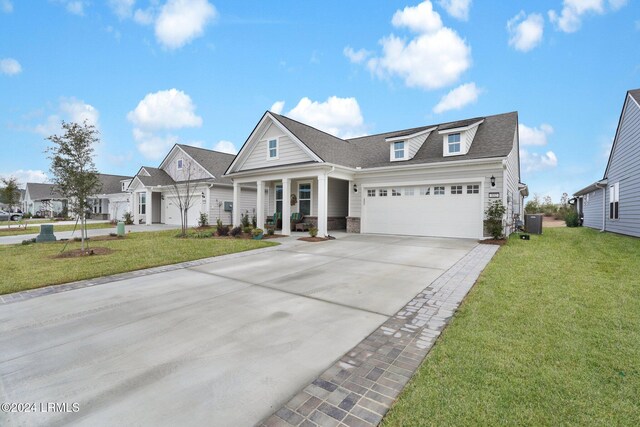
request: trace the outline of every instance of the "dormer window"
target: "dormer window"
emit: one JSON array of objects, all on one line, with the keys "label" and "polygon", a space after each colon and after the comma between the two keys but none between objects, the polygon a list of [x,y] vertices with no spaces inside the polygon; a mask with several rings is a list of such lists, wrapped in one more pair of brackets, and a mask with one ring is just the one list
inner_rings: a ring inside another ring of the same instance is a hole
[{"label": "dormer window", "polygon": [[447,135],[448,143],[448,153],[451,154],[457,154],[461,152],[460,138],[461,134],[459,133],[455,133]]},{"label": "dormer window", "polygon": [[268,159],[277,159],[278,157],[278,141],[277,139],[273,139],[268,141]]},{"label": "dormer window", "polygon": [[405,144],[404,140],[399,142],[395,142],[394,145],[394,159],[396,160],[400,160],[405,158]]},{"label": "dormer window", "polygon": [[182,170],[183,168],[183,159],[178,159],[177,162],[177,170]]}]

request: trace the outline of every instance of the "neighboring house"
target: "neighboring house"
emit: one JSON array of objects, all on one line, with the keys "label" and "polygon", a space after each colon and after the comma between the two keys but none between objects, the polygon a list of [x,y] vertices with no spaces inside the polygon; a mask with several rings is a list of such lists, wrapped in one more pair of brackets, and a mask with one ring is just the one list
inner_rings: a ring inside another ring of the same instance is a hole
[{"label": "neighboring house", "polygon": [[602,179],[574,193],[577,209],[583,220],[583,225],[591,228],[623,234],[640,237],[640,89],[627,91],[607,165]]},{"label": "neighboring house", "polygon": [[[101,185],[100,192],[89,199],[91,206],[91,218],[96,219],[121,219],[123,214],[129,210],[129,196],[127,189],[132,177],[106,174],[97,174]],[[61,214],[67,208],[68,202],[56,189],[54,184],[40,183],[26,183],[23,205],[23,212],[46,217],[53,217]]]},{"label": "neighboring house", "polygon": [[38,183],[27,183],[25,189],[25,194],[23,202],[23,213],[45,217],[53,217],[62,213],[67,208],[67,199],[62,196],[55,188],[54,184]]},{"label": "neighboring house", "polygon": [[[341,139],[278,114],[266,111],[226,172],[226,176],[233,179],[235,207],[243,196],[242,185],[255,185],[257,189],[257,216],[259,226],[275,212],[282,212],[282,232],[287,235],[291,232],[288,219],[293,212],[302,213],[308,222],[317,226],[320,235],[327,235],[329,230],[344,229],[350,232],[474,238],[483,238],[484,211],[491,201],[499,200],[507,207],[506,234],[510,234],[514,221],[522,215],[523,199],[528,193],[526,185],[520,183],[518,120],[516,112],[421,127],[350,139]],[[234,223],[238,223],[238,212],[234,212]]]},{"label": "neighboring house", "polygon": [[[214,225],[218,217],[225,224],[232,224],[232,216],[233,185],[230,179],[222,175],[233,160],[233,155],[176,143],[157,168],[145,166],[141,167],[129,187],[132,198],[132,211],[135,223],[159,223],[181,225],[180,210],[180,199],[184,205],[188,190],[193,196],[187,214],[189,226],[196,226],[201,213],[207,214],[210,223]],[[239,214],[248,214],[250,218],[255,214],[256,193],[255,187],[248,186],[237,204]]]}]

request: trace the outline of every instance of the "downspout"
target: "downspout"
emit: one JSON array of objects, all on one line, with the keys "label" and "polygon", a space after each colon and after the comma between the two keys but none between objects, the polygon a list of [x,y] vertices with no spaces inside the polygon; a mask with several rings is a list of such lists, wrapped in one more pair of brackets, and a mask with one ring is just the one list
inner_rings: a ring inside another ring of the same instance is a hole
[{"label": "downspout", "polygon": [[602,189],[603,193],[603,214],[602,229],[599,231],[603,232],[606,231],[606,186],[600,186],[597,182],[595,185],[597,189],[598,188]]}]

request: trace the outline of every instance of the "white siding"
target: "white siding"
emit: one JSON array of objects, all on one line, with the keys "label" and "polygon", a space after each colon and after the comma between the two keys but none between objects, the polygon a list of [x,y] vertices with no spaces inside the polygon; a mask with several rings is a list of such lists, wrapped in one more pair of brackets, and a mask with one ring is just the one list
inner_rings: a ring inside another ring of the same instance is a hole
[{"label": "white siding", "polygon": [[[189,175],[188,171],[191,167],[191,174],[190,179],[193,180],[209,178],[212,177],[184,152],[180,148],[176,146],[167,158],[163,169],[168,174],[176,181],[186,181]],[[177,170],[177,159],[183,159],[183,170]]]},{"label": "white siding", "polygon": [[[519,167],[518,156],[517,131],[514,135],[514,143],[513,148],[508,157],[507,156],[506,168],[504,172],[505,186],[503,202],[507,208],[507,224],[512,224],[514,219],[514,215],[522,215],[523,211],[521,204],[521,198],[519,194]],[[510,233],[512,230],[508,228],[507,233]]]},{"label": "white siding", "polygon": [[[232,220],[231,216],[232,212],[224,212],[224,202],[233,202],[233,187],[221,186],[214,185],[210,190],[209,201],[210,199],[209,216],[209,223],[214,226],[218,218],[220,218],[224,224],[231,224]],[[243,215],[248,213],[250,220],[255,213],[256,205],[256,188],[242,188],[240,195],[240,214]],[[222,206],[218,207],[218,202],[222,202]]]},{"label": "white siding", "polygon": [[478,126],[476,126],[464,132],[461,136],[461,141],[463,146],[462,149],[465,154],[468,153],[478,128]]},{"label": "white siding", "polygon": [[[260,140],[255,143],[251,152],[243,163],[238,168],[239,171],[297,163],[307,162],[312,160],[297,143],[293,142],[289,136],[283,134],[277,126],[271,124]],[[267,160],[268,152],[268,139],[278,139],[278,159]]]}]

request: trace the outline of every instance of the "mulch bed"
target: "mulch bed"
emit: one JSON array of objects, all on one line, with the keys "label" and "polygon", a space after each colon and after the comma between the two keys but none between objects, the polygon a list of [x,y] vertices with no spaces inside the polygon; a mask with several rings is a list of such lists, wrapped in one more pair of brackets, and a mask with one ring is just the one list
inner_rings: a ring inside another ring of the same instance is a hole
[{"label": "mulch bed", "polygon": [[102,255],[106,255],[110,254],[114,252],[111,248],[97,247],[94,248],[89,248],[86,253],[82,253],[81,249],[77,249],[63,252],[63,253],[52,256],[49,258],[56,259],[61,259],[81,257],[88,256]]},{"label": "mulch bed", "polygon": [[321,242],[323,241],[332,240],[332,239],[320,237],[301,237],[296,240],[299,240],[309,242]]},{"label": "mulch bed", "polygon": [[504,239],[486,239],[484,240],[479,240],[478,242],[481,244],[486,244],[497,245],[501,246],[506,244],[508,240]]}]

